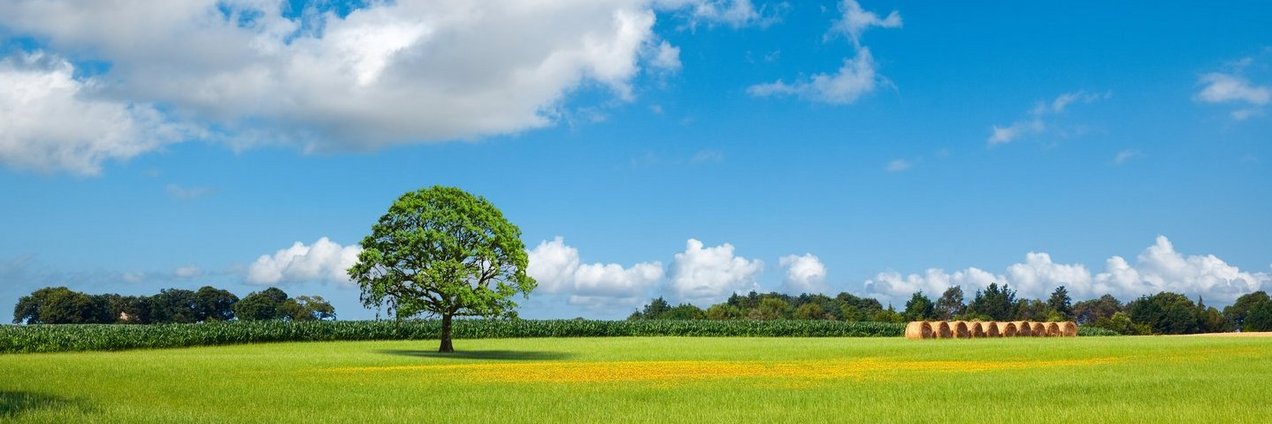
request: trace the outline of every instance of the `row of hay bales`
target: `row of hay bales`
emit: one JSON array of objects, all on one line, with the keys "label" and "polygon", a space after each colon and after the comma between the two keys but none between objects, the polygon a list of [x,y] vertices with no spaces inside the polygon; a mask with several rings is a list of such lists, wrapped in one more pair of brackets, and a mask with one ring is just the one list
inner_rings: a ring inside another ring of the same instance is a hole
[{"label": "row of hay bales", "polygon": [[1035,322],[1021,321],[999,322],[963,321],[913,321],[908,324],[905,331],[905,338],[910,339],[951,338],[1019,337],[1077,337],[1077,325],[1073,322]]}]

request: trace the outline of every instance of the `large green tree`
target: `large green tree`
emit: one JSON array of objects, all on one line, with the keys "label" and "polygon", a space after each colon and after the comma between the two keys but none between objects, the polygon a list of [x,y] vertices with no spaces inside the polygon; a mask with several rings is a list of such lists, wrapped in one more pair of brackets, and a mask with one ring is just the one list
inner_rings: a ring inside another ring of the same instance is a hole
[{"label": "large green tree", "polygon": [[436,186],[404,194],[395,201],[362,241],[358,261],[347,273],[362,289],[361,301],[368,307],[386,306],[398,319],[427,313],[440,316],[442,321],[439,352],[453,352],[451,328],[455,316],[497,317],[511,314],[516,305],[512,297],[519,293],[526,295],[536,287],[536,281],[526,274],[528,256],[520,236],[520,230],[503,216],[502,212],[486,199],[452,187]]},{"label": "large green tree", "polygon": [[936,317],[936,313],[934,309],[934,303],[920,291],[914,293],[909,301],[905,304],[906,308],[903,314],[907,320],[911,321],[932,319]]},{"label": "large green tree", "polygon": [[998,321],[1012,320],[1018,316],[1018,308],[1016,300],[1016,293],[1005,284],[1000,287],[996,283],[992,283],[983,290],[978,290],[968,307],[968,311],[974,315]]}]

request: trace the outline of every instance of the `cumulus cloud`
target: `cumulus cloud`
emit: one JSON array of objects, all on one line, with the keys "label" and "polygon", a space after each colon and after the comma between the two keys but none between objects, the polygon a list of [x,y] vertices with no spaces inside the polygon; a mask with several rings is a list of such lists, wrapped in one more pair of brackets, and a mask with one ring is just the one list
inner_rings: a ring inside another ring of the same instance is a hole
[{"label": "cumulus cloud", "polygon": [[823,293],[829,290],[825,283],[826,275],[826,268],[817,256],[810,253],[802,255],[788,255],[779,259],[779,265],[786,268],[785,289],[787,293],[797,294],[804,293]]},{"label": "cumulus cloud", "polygon": [[935,267],[922,274],[901,275],[895,272],[885,272],[866,282],[866,292],[890,300],[899,301],[919,289],[929,294],[940,293],[950,286],[961,286],[970,293],[994,282],[1008,284],[1017,290],[1019,296],[1044,299],[1056,286],[1064,285],[1076,298],[1093,298],[1105,294],[1111,294],[1125,301],[1162,291],[1179,292],[1221,303],[1230,303],[1243,294],[1258,290],[1272,288],[1272,274],[1257,272],[1245,272],[1212,255],[1186,255],[1179,253],[1165,236],[1158,236],[1154,243],[1138,255],[1134,265],[1119,255],[1106,260],[1104,271],[1094,275],[1085,265],[1056,263],[1048,253],[1034,252],[1026,253],[1025,262],[1009,265],[1003,274],[995,274],[976,268],[971,268],[951,274]]},{"label": "cumulus cloud", "polygon": [[1051,117],[1061,114],[1072,104],[1080,104],[1091,103],[1112,97],[1110,92],[1096,93],[1079,90],[1075,92],[1065,93],[1048,102],[1038,102],[1028,113],[1027,118],[1019,120],[1007,125],[992,125],[990,135],[986,141],[990,145],[1006,144],[1025,136],[1042,134],[1052,128]]},{"label": "cumulus cloud", "polygon": [[298,16],[284,13],[292,4],[284,0],[196,0],[167,2],[52,0],[35,2],[0,0],[0,33],[37,39],[50,51],[71,53],[78,59],[108,64],[99,79],[76,79],[71,63],[59,59],[32,70],[29,57],[0,62],[0,107],[6,119],[0,122],[0,161],[13,166],[96,174],[104,160],[125,159],[181,139],[151,105],[163,104],[165,113],[180,117],[206,138],[241,148],[262,144],[289,144],[311,152],[371,149],[392,145],[474,139],[547,127],[571,115],[567,97],[583,87],[605,87],[622,101],[634,98],[632,80],[645,68],[679,70],[679,48],[659,40],[653,29],[657,11],[686,11],[694,19],[740,26],[766,21],[763,13],[746,0],[570,0],[546,3],[505,0],[470,2],[431,0],[373,1],[342,15],[313,5]]},{"label": "cumulus cloud", "polygon": [[619,303],[636,303],[643,299],[654,286],[664,277],[662,262],[647,262],[625,267],[618,264],[582,263],[577,249],[565,244],[564,239],[559,236],[550,241],[543,241],[533,249],[528,251],[529,261],[527,273],[537,280],[539,290],[549,293],[568,294],[570,303],[592,306]]},{"label": "cumulus cloud", "polygon": [[826,38],[836,34],[843,34],[849,37],[855,51],[855,57],[845,58],[837,71],[832,74],[818,73],[809,78],[790,83],[781,80],[770,83],[757,84],[749,87],[747,92],[755,97],[793,96],[811,101],[832,104],[851,104],[861,97],[874,91],[879,85],[887,84],[887,80],[877,74],[876,65],[870,50],[860,43],[860,35],[870,27],[897,28],[901,27],[901,17],[897,11],[893,11],[885,18],[879,18],[876,13],[865,11],[855,0],[845,0],[840,7],[842,15],[833,25]]},{"label": "cumulus cloud", "polygon": [[756,279],[763,269],[762,261],[735,256],[733,246],[727,243],[712,247],[705,247],[701,240],[689,239],[686,243],[686,250],[674,255],[674,268],[670,289],[680,299],[688,301],[718,302],[728,295],[757,288]]},{"label": "cumulus cloud", "polygon": [[786,4],[780,4],[774,10],[762,7],[758,10],[750,0],[656,0],[655,5],[660,9],[685,10],[688,15],[692,25],[703,24],[712,25],[721,24],[737,28],[748,26],[756,26],[765,27],[779,21],[780,15],[786,8]]},{"label": "cumulus cloud", "polygon": [[347,274],[347,269],[355,264],[362,249],[356,245],[343,246],[330,240],[326,236],[309,245],[296,241],[291,247],[280,250],[271,255],[262,255],[248,268],[246,282],[254,284],[271,285],[291,283],[329,282],[347,285],[351,283]]},{"label": "cumulus cloud", "polygon": [[84,175],[97,175],[105,161],[122,161],[164,145],[181,141],[185,135],[149,104],[113,100],[101,93],[101,82],[90,78],[76,78],[74,65],[63,58],[41,52],[34,52],[0,60],[0,136],[0,163],[17,168],[46,172],[63,171]]}]

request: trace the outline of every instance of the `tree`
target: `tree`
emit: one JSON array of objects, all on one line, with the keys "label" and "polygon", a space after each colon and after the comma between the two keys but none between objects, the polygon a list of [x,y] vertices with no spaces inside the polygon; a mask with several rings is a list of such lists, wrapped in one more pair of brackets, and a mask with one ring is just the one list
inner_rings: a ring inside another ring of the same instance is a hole
[{"label": "tree", "polygon": [[294,321],[309,321],[335,319],[335,312],[334,307],[320,296],[299,296],[295,298],[288,299],[278,306],[279,315],[282,318]]},{"label": "tree", "polygon": [[905,310],[903,314],[906,320],[910,321],[925,320],[931,319],[936,317],[933,302],[920,291],[914,293],[909,301],[907,301]]},{"label": "tree", "polygon": [[249,321],[282,319],[283,317],[280,307],[288,300],[289,296],[283,290],[271,287],[259,292],[252,292],[234,305],[233,310],[236,317],[240,320]]},{"label": "tree", "polygon": [[1196,305],[1184,295],[1170,292],[1161,292],[1151,296],[1144,296],[1128,304],[1126,308],[1129,316],[1135,323],[1147,325],[1154,334],[1187,334],[1196,333],[1202,330],[1196,311]]},{"label": "tree", "polygon": [[692,304],[684,303],[672,308],[660,317],[660,319],[679,320],[689,320],[704,319],[706,316],[703,310]]},{"label": "tree", "polygon": [[961,286],[953,286],[946,289],[942,295],[937,301],[934,310],[937,319],[949,321],[965,314],[966,307],[964,304],[964,293]]},{"label": "tree", "polygon": [[1073,307],[1074,318],[1079,325],[1084,325],[1094,323],[1102,319],[1105,319],[1122,310],[1123,306],[1120,301],[1111,295],[1106,294],[1097,299],[1083,301],[1076,303]]},{"label": "tree", "polygon": [[1000,288],[996,283],[992,283],[983,290],[977,291],[972,302],[968,306],[968,311],[973,314],[980,315],[996,321],[1004,321],[1014,319],[1017,315],[1017,307],[1015,297],[1015,291],[1011,289],[1005,284]]},{"label": "tree", "polygon": [[105,297],[89,295],[71,290],[65,287],[40,288],[27,296],[23,296],[15,306],[13,323],[17,324],[24,322],[30,324],[68,324],[111,323],[115,320],[110,311],[110,306]]},{"label": "tree", "polygon": [[1256,291],[1237,298],[1233,305],[1226,307],[1223,312],[1224,315],[1234,328],[1244,331],[1269,331],[1266,329],[1256,329],[1248,327],[1247,324],[1250,312],[1265,306],[1272,308],[1272,300],[1266,292],[1262,291]]},{"label": "tree", "polygon": [[828,314],[823,306],[818,303],[809,302],[801,305],[795,309],[794,316],[795,319],[806,320],[817,320],[828,319]]},{"label": "tree", "polygon": [[150,318],[152,322],[165,323],[192,323],[200,321],[199,308],[194,291],[182,289],[162,289],[160,293],[151,297],[151,303]]},{"label": "tree", "polygon": [[661,297],[651,299],[650,303],[645,305],[642,310],[635,311],[628,319],[630,320],[649,319],[663,319],[662,317],[672,309],[671,305],[666,300]]},{"label": "tree", "polygon": [[234,318],[233,306],[240,300],[237,296],[230,292],[222,289],[218,289],[210,286],[204,286],[195,292],[194,296],[197,320],[202,322],[209,321],[227,321]]},{"label": "tree", "polygon": [[361,242],[363,250],[347,274],[361,287],[361,300],[368,308],[386,305],[398,319],[426,313],[441,316],[442,324],[439,352],[453,352],[451,328],[455,316],[473,316],[492,317],[505,316],[517,306],[512,297],[519,293],[527,296],[536,286],[535,280],[526,274],[528,259],[519,228],[506,220],[501,212],[488,200],[451,187],[436,186],[401,195]]},{"label": "tree", "polygon": [[748,319],[766,320],[787,319],[790,309],[789,303],[778,297],[765,297],[760,301],[759,305],[748,313]]},{"label": "tree", "polygon": [[1059,286],[1053,292],[1047,302],[1048,307],[1059,315],[1064,320],[1068,320],[1073,319],[1074,313],[1072,305],[1072,301],[1065,286]]},{"label": "tree", "polygon": [[1102,317],[1092,323],[1093,326],[1107,329],[1123,335],[1143,335],[1151,333],[1151,329],[1147,325],[1134,323],[1129,315],[1125,312],[1118,311],[1106,317]]},{"label": "tree", "polygon": [[707,319],[718,320],[738,319],[743,317],[744,315],[743,311],[739,308],[729,304],[725,303],[710,306],[706,311],[706,315]]}]

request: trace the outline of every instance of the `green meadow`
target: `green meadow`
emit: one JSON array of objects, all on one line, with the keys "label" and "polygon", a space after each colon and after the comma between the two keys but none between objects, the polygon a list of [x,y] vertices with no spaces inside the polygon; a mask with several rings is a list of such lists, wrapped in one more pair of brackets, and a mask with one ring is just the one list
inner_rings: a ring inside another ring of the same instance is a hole
[{"label": "green meadow", "polygon": [[0,422],[31,423],[214,422],[239,423],[319,422],[358,423],[399,422],[501,423],[506,422],[677,422],[700,423],[778,422],[1141,422],[1145,423],[1266,422],[1272,410],[1272,338],[1146,336],[908,341],[900,338],[708,338],[672,337],[495,339],[456,340],[456,354],[436,354],[437,341],[390,341],[279,343],[150,350],[0,355]]}]

